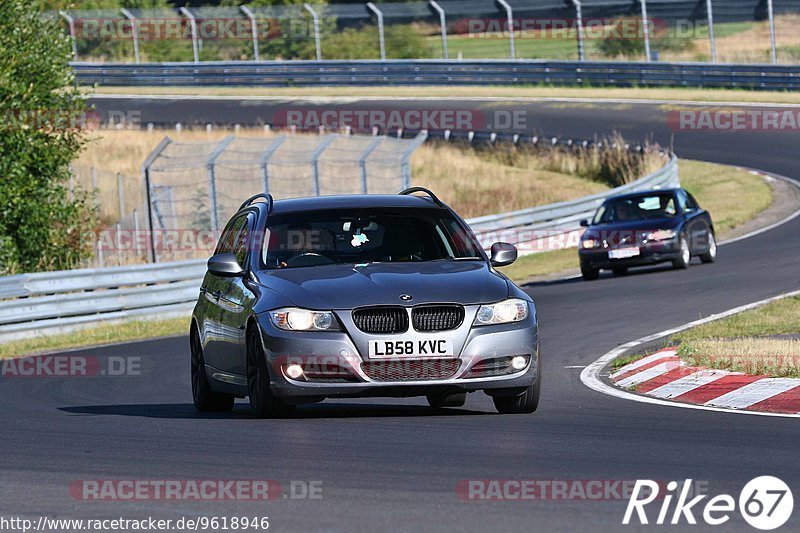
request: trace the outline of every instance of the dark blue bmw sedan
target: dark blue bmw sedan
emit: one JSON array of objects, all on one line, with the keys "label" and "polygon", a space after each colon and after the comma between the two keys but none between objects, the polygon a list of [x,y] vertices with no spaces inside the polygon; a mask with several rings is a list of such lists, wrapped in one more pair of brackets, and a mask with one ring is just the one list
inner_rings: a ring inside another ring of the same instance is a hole
[{"label": "dark blue bmw sedan", "polygon": [[682,188],[630,193],[608,198],[600,207],[591,221],[583,220],[580,225],[587,227],[580,241],[579,250],[581,273],[585,280],[597,279],[601,269],[612,270],[615,275],[624,275],[632,267],[669,262],[677,269],[687,269],[693,256],[699,257],[703,263],[711,263],[716,259],[717,251],[713,222],[709,213],[702,209],[694,197]]}]

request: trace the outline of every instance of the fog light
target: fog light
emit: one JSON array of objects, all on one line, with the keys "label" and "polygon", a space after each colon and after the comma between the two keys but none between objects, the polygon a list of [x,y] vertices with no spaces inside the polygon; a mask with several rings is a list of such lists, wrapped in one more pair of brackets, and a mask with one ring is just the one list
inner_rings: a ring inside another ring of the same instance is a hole
[{"label": "fog light", "polygon": [[527,359],[523,356],[514,356],[511,361],[511,365],[513,369],[517,370],[521,370],[525,368],[527,364]]},{"label": "fog light", "polygon": [[292,379],[299,379],[303,374],[303,367],[299,364],[291,364],[286,367],[285,371],[287,376]]}]

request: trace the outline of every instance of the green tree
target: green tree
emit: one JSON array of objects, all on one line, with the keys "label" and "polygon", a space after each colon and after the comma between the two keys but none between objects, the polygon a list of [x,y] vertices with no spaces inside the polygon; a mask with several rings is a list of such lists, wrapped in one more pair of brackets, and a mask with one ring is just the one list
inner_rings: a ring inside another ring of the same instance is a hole
[{"label": "green tree", "polygon": [[56,22],[42,20],[36,7],[25,0],[1,0],[0,5],[0,145],[0,273],[49,269],[70,268],[92,251],[82,243],[82,231],[93,228],[93,218],[87,195],[77,191],[69,194],[66,187],[69,177],[68,166],[80,151],[85,136],[79,122],[85,110],[85,100],[73,84],[73,74],[68,62],[71,55],[71,44]]}]

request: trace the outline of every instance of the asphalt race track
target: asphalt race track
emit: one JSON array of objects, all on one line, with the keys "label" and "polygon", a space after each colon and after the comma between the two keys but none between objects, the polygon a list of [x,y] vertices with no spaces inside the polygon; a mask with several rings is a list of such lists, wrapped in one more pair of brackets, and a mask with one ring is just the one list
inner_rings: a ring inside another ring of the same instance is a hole
[{"label": "asphalt race track", "polygon": [[[98,357],[142,356],[143,376],[79,378],[8,378],[1,380],[2,423],[0,477],[4,491],[0,509],[4,515],[91,517],[269,516],[274,531],[437,531],[462,530],[531,531],[638,530],[639,526],[620,526],[627,501],[461,501],[455,489],[459,481],[477,479],[601,480],[698,480],[708,483],[710,494],[737,494],[748,480],[761,475],[777,475],[796,490],[800,487],[800,466],[796,452],[800,429],[796,419],[749,416],[648,405],[614,398],[587,389],[579,380],[580,369],[621,343],[721,311],[792,290],[800,286],[800,218],[768,232],[721,248],[717,264],[701,266],[696,258],[688,272],[657,268],[589,283],[574,280],[527,286],[540,314],[545,379],[539,412],[534,415],[497,415],[487,395],[471,394],[464,408],[439,412],[429,409],[424,399],[330,401],[301,408],[295,420],[253,420],[241,400],[231,415],[201,415],[192,410],[189,380],[188,338],[170,338],[77,352]],[[87,479],[272,479],[287,487],[292,480],[322,481],[322,499],[279,499],[273,502],[82,501],[70,495],[70,483]],[[671,133],[659,105],[589,104],[523,102],[516,107],[527,111],[531,131],[583,138],[617,129],[630,139],[649,137],[668,145]],[[679,156],[750,166],[800,179],[799,135],[787,132],[679,132],[673,139]],[[256,123],[261,105],[264,120],[279,102],[124,100],[96,100],[99,109],[139,109],[143,123],[151,117],[179,121]],[[753,530],[735,512],[730,522],[716,530]],[[442,106],[442,102],[392,102],[390,106]],[[503,106],[513,108],[512,104],[457,102],[452,106]],[[783,528],[800,530],[796,515]],[[649,516],[653,521],[659,509],[652,507]]]}]

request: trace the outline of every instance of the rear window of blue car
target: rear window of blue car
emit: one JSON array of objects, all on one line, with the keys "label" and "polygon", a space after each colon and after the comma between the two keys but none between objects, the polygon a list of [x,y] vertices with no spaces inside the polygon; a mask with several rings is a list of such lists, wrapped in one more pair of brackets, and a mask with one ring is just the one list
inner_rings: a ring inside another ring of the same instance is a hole
[{"label": "rear window of blue car", "polygon": [[419,262],[452,259],[482,259],[477,243],[471,232],[446,210],[422,208],[373,208],[299,212],[270,216],[265,231],[261,255],[264,268],[271,269],[318,266],[329,264],[357,264],[383,262]]}]

